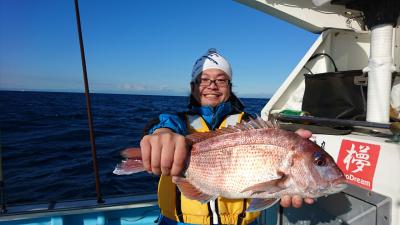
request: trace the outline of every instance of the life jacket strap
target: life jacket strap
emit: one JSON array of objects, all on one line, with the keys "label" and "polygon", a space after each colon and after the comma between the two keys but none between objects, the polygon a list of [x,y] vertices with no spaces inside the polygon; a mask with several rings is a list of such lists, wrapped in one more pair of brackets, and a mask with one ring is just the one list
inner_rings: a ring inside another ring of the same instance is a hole
[{"label": "life jacket strap", "polygon": [[243,199],[243,208],[242,212],[238,215],[237,225],[241,225],[243,221],[243,220],[246,216],[246,205],[247,199]]},{"label": "life jacket strap", "polygon": [[179,187],[175,186],[176,205],[176,214],[179,220],[179,222],[180,222],[184,223],[183,212],[182,214],[181,198],[181,193],[178,188]]}]

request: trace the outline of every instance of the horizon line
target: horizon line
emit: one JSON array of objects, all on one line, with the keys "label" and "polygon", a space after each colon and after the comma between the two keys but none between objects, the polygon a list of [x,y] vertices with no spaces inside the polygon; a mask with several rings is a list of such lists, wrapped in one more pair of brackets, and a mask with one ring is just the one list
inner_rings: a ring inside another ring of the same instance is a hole
[{"label": "horizon line", "polygon": [[[133,95],[154,96],[162,96],[183,97],[189,97],[189,93],[186,95],[181,94],[177,93],[173,94],[159,93],[152,93],[154,92],[146,93],[134,93],[120,92],[122,93],[114,92],[104,92],[90,91],[89,94],[104,94],[125,95]],[[68,93],[85,94],[85,91],[64,90],[60,90],[32,89],[6,89],[0,88],[0,92],[6,92],[4,91],[15,92],[39,92],[60,93]],[[269,99],[272,97],[264,97],[257,94],[243,94],[242,96],[238,97],[241,98],[246,98],[265,99]]]}]

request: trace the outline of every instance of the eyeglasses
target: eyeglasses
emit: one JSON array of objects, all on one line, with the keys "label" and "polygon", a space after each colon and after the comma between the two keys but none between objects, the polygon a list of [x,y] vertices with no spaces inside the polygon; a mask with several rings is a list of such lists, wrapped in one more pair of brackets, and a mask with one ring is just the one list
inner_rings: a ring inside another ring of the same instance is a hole
[{"label": "eyeglasses", "polygon": [[205,78],[199,78],[196,83],[200,85],[200,86],[207,87],[211,85],[213,82],[216,86],[221,87],[225,87],[229,85],[230,84],[230,80],[226,79],[219,79],[213,80]]}]

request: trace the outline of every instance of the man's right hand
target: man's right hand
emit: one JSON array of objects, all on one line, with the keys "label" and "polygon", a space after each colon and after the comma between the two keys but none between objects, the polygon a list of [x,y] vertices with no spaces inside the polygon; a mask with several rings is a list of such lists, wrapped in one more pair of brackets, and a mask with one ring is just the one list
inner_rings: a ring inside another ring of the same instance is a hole
[{"label": "man's right hand", "polygon": [[144,136],[140,143],[143,165],[146,170],[150,173],[158,175],[165,175],[178,176],[185,167],[185,161],[188,156],[189,155],[184,136],[174,133],[170,129],[166,128],[158,128],[153,134]]}]

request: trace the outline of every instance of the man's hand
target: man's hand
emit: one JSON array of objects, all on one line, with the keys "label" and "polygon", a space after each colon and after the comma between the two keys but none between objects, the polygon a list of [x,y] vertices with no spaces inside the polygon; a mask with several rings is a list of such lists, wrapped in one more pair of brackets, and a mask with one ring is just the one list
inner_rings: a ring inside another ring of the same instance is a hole
[{"label": "man's hand", "polygon": [[162,174],[165,175],[178,176],[185,167],[185,161],[188,156],[188,152],[184,136],[174,133],[170,129],[166,128],[161,128],[156,130],[153,134],[144,136],[140,143],[143,165],[146,170],[151,173],[158,175]]},{"label": "man's hand", "polygon": [[[298,208],[302,206],[303,202],[303,198],[297,195],[293,196],[291,196],[285,195],[287,196],[282,196],[280,203],[282,207],[288,207],[292,206],[296,208]],[[310,131],[302,129],[300,129],[295,132],[298,134],[298,135],[304,138],[309,138],[313,135],[312,134]],[[305,202],[308,204],[312,204],[314,203],[314,199],[310,198],[305,198],[304,201]]]}]

